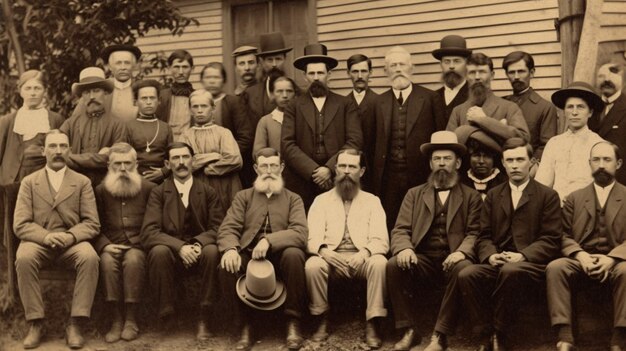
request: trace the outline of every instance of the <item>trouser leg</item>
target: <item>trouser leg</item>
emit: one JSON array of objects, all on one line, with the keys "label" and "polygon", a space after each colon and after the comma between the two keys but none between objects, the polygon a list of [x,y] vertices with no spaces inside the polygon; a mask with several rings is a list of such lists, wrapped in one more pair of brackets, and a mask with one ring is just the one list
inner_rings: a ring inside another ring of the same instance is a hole
[{"label": "trouser leg", "polygon": [[329,266],[327,262],[322,258],[318,256],[312,256],[306,260],[305,267],[306,284],[310,299],[309,311],[313,315],[320,315],[328,311],[329,307],[328,302],[328,288]]},{"label": "trouser leg", "polygon": [[249,254],[244,252],[240,253],[242,263],[239,271],[235,273],[231,273],[227,271],[220,266],[217,270],[218,278],[221,288],[222,293],[221,293],[223,301],[228,308],[234,321],[234,326],[239,327],[246,322],[247,309],[243,302],[241,302],[236,292],[236,285],[239,277],[245,273],[247,265],[251,258]]},{"label": "trouser leg", "polygon": [[492,293],[494,289],[499,270],[498,268],[487,264],[476,264],[470,265],[459,272],[458,277],[458,284],[465,306],[468,310],[475,320],[477,325],[490,325],[492,321],[491,300]]},{"label": "trouser leg", "polygon": [[303,250],[295,247],[289,247],[278,253],[268,255],[273,263],[278,269],[278,273],[283,280],[287,290],[287,295],[284,307],[285,314],[291,317],[297,318],[301,318],[306,311],[306,306],[307,296],[306,292],[305,263],[305,254]]},{"label": "trouser leg", "polygon": [[122,265],[120,261],[123,260],[123,257],[117,258],[107,252],[102,252],[100,256],[100,279],[103,289],[105,301],[110,302],[117,302],[121,300],[122,282],[123,282],[122,273]]},{"label": "trouser leg", "polygon": [[90,243],[86,242],[81,242],[68,248],[59,258],[60,263],[72,268],[76,271],[76,279],[74,288],[71,312],[71,317],[89,317],[90,315],[97,286],[99,271],[99,257]]},{"label": "trouser leg", "polygon": [[203,247],[198,261],[196,265],[200,275],[202,283],[201,288],[201,307],[205,309],[209,309],[217,299],[217,268],[219,264],[219,253],[216,245],[212,244]]},{"label": "trouser leg", "polygon": [[387,292],[386,289],[386,271],[387,259],[382,255],[373,255],[366,260],[357,270],[356,274],[358,278],[367,280],[367,297],[366,320],[374,318],[387,316],[387,310],[384,304]]},{"label": "trouser leg", "polygon": [[32,242],[22,241],[19,245],[16,254],[16,262],[15,262],[19,292],[24,309],[26,320],[40,319],[45,317],[44,307],[39,278],[39,270],[49,264],[55,255],[54,250]]},{"label": "trouser leg", "polygon": [[614,327],[620,327],[622,328],[626,327],[626,261],[619,261],[613,268],[609,277],[612,291],[614,314]]},{"label": "trouser leg", "polygon": [[175,278],[176,266],[176,258],[170,248],[164,245],[156,245],[148,252],[148,267],[150,286],[154,295],[155,293],[159,317],[163,317],[174,313],[174,305],[176,294],[175,288],[177,284]]},{"label": "trouser leg", "polygon": [[458,276],[461,271],[472,264],[472,262],[468,260],[462,260],[455,265],[450,272],[445,273],[446,284],[437,320],[434,330],[447,335],[453,334],[455,329],[458,316],[462,303],[462,299],[458,284]]},{"label": "trouser leg", "polygon": [[145,283],[146,271],[146,255],[143,250],[136,248],[132,248],[125,251],[122,264],[123,270],[124,302],[129,303],[136,303],[142,300],[142,290]]},{"label": "trouser leg", "polygon": [[582,270],[580,263],[576,260],[568,258],[560,258],[547,265],[546,270],[547,299],[551,322],[552,326],[561,325],[572,325],[572,294],[575,290],[578,284],[576,284],[579,280],[587,279],[585,274]]}]

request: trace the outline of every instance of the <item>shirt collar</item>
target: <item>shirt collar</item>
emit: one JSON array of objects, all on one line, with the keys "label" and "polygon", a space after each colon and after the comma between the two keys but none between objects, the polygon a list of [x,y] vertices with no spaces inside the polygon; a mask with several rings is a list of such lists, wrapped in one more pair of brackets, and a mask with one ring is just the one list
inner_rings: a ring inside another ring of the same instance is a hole
[{"label": "shirt collar", "polygon": [[446,84],[443,84],[444,90],[451,92],[454,91],[458,91],[466,84],[466,80],[465,80],[453,88],[448,87]]},{"label": "shirt collar", "polygon": [[355,97],[357,96],[361,97],[365,96],[365,95],[367,91],[368,90],[364,90],[361,92],[360,93],[353,89],[353,93]]},{"label": "shirt collar", "polygon": [[509,184],[512,191],[523,192],[529,183],[530,179],[530,177],[527,181],[522,184],[518,186],[515,185],[509,181]]},{"label": "shirt collar", "polygon": [[56,171],[52,169],[47,165],[46,164],[45,168],[49,176],[55,176],[63,177],[66,171],[67,167],[68,166],[65,166],[59,170],[57,171]]},{"label": "shirt collar", "polygon": [[494,168],[491,174],[492,175],[490,175],[483,179],[479,179],[473,175],[473,174],[470,168],[467,172],[468,178],[470,178],[474,183],[481,184],[485,184],[494,179],[500,172],[499,168]]},{"label": "shirt collar", "polygon": [[271,113],[272,119],[273,119],[281,124],[282,124],[284,115],[284,113],[283,111],[279,111],[278,108],[275,108]]},{"label": "shirt collar", "polygon": [[618,90],[616,93],[609,97],[604,97],[606,96],[602,95],[602,100],[607,104],[612,104],[618,99],[622,92],[621,90]]},{"label": "shirt collar", "polygon": [[184,183],[173,177],[174,183],[179,192],[187,192],[191,189],[193,182],[193,177],[191,177],[186,181]]},{"label": "shirt collar", "polygon": [[131,86],[132,84],[132,80],[130,79],[125,82],[121,82],[115,79],[113,79],[113,82],[116,89],[121,89],[119,90],[125,89]]},{"label": "shirt collar", "polygon": [[412,91],[412,84],[409,84],[408,87],[402,90],[399,90],[393,89],[393,92],[397,100],[399,97],[400,92],[402,92],[402,96],[405,101],[411,93]]},{"label": "shirt collar", "polygon": [[568,127],[564,134],[574,135],[575,136],[580,136],[586,134],[590,131],[587,125],[585,125],[580,129],[575,132],[573,131],[569,128]]},{"label": "shirt collar", "polygon": [[595,182],[593,183],[596,193],[608,193],[611,191],[615,184],[615,179],[613,182],[605,187],[602,187],[595,183]]}]

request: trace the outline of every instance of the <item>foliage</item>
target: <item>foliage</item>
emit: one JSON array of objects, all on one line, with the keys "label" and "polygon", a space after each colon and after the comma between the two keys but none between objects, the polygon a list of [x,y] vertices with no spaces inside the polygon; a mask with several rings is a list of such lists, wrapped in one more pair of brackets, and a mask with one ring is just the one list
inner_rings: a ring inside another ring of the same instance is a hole
[{"label": "foliage", "polygon": [[[24,58],[26,69],[38,69],[46,72],[49,80],[48,92],[50,108],[68,116],[72,107],[71,85],[78,80],[79,74],[82,69],[89,66],[98,65],[102,67],[103,63],[99,56],[102,49],[108,45],[118,43],[127,43],[134,44],[137,38],[145,35],[148,31],[158,29],[169,31],[173,35],[181,35],[187,25],[199,23],[194,19],[185,17],[170,0],[2,0],[12,2],[11,8]],[[17,72],[14,60],[10,60],[12,51],[5,21],[0,20],[0,99],[0,115],[17,106],[18,95],[15,88]],[[144,55],[141,75],[148,74],[154,69],[162,69],[165,65],[163,53],[149,56]],[[0,13],[0,18],[5,18],[6,14]]]}]

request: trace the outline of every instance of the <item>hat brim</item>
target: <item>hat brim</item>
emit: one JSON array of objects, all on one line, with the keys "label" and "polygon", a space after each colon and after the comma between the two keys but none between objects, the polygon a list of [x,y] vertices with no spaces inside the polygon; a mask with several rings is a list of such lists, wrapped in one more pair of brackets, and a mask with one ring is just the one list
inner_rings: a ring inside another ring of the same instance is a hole
[{"label": "hat brim", "polygon": [[303,56],[296,59],[293,63],[294,67],[302,71],[306,71],[306,68],[309,63],[323,63],[327,66],[329,71],[333,69],[338,66],[338,61],[334,58],[328,56],[320,55],[306,55],[308,56]]},{"label": "hat brim", "polygon": [[292,49],[290,46],[289,48],[285,48],[276,50],[273,50],[261,52],[256,53],[256,56],[261,57],[275,54],[286,53],[287,53],[293,50]]},{"label": "hat brim", "polygon": [[128,51],[132,53],[139,62],[140,57],[141,59],[142,54],[141,50],[137,47],[132,45],[121,44],[111,45],[102,50],[101,57],[105,63],[108,63],[109,56],[116,51]]},{"label": "hat brim", "polygon": [[420,146],[420,150],[424,155],[428,155],[437,150],[450,150],[454,152],[459,156],[463,156],[466,153],[467,149],[464,145],[460,144],[451,143],[447,144],[442,143],[442,144],[425,143]]},{"label": "hat brim", "polygon": [[287,292],[284,286],[284,283],[278,280],[276,282],[276,289],[273,295],[266,299],[258,299],[248,293],[245,286],[245,274],[238,279],[236,286],[236,292],[241,301],[253,308],[267,311],[276,309],[284,303],[286,299]]},{"label": "hat brim", "polygon": [[89,89],[98,88],[105,90],[109,93],[113,92],[114,84],[110,81],[105,79],[105,80],[91,82],[85,83],[73,83],[71,90],[73,94],[78,96],[82,95],[82,92]]},{"label": "hat brim", "polygon": [[591,105],[590,108],[593,109],[594,113],[604,111],[605,105],[601,98],[596,94],[587,90],[572,88],[567,88],[559,90],[552,94],[551,99],[554,105],[561,109],[564,109],[565,104],[568,98],[573,97],[577,97],[581,98]]},{"label": "hat brim", "polygon": [[467,58],[468,57],[472,54],[472,50],[461,48],[457,48],[449,47],[447,48],[443,48],[437,49],[432,52],[432,54],[437,60],[441,60],[444,56],[459,56]]}]

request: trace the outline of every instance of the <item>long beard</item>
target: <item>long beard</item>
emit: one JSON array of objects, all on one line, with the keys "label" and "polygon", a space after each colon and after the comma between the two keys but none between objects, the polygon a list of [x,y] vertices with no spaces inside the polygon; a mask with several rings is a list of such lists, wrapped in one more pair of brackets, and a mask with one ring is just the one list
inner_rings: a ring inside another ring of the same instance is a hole
[{"label": "long beard", "polygon": [[612,183],[614,179],[614,176],[607,172],[607,171],[603,169],[599,169],[592,173],[592,176],[595,182],[596,183],[601,186],[604,187]]},{"label": "long beard", "polygon": [[458,72],[450,70],[443,72],[443,81],[446,86],[452,89],[459,85],[463,80],[463,78]]},{"label": "long beard", "polygon": [[104,188],[112,195],[117,198],[131,198],[137,195],[141,190],[141,184],[142,180],[141,176],[136,169],[125,174],[120,172],[109,171],[103,181]]},{"label": "long beard", "polygon": [[525,90],[527,87],[525,82],[518,80],[516,80],[512,82],[512,86],[513,90],[515,93],[519,93]]},{"label": "long beard", "polygon": [[322,97],[327,96],[329,91],[328,87],[324,84],[318,81],[313,81],[308,89],[311,96],[318,98],[316,97]]},{"label": "long beard", "polygon": [[344,201],[350,201],[354,199],[360,189],[360,179],[356,177],[354,179],[352,176],[344,174],[336,176],[335,181],[335,186],[336,190]]},{"label": "long beard", "polygon": [[428,183],[436,189],[448,190],[455,186],[458,182],[458,174],[456,171],[450,172],[444,169],[438,169],[430,174],[428,179]]},{"label": "long beard", "polygon": [[481,82],[477,82],[472,85],[470,89],[471,97],[473,104],[480,107],[483,105],[486,100],[488,91],[489,91],[486,85]]},{"label": "long beard", "polygon": [[274,194],[280,193],[284,186],[284,179],[280,176],[276,176],[270,175],[272,176],[265,176],[261,177],[261,176],[257,177],[254,183],[254,188],[257,192],[265,194],[269,193]]}]

